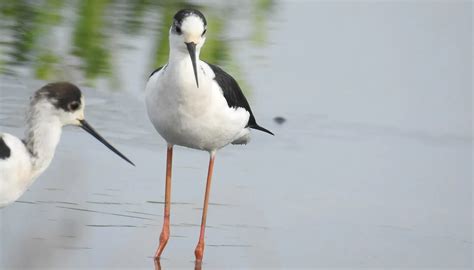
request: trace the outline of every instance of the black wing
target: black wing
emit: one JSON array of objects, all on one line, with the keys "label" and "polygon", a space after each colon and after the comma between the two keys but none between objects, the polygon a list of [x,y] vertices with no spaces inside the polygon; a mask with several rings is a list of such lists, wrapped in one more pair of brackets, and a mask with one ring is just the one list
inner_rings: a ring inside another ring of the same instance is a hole
[{"label": "black wing", "polygon": [[214,78],[221,88],[224,96],[226,100],[229,107],[241,107],[248,111],[250,115],[247,127],[255,129],[274,135],[272,132],[258,125],[253,114],[249,104],[235,79],[219,67],[213,64],[207,63],[211,68],[215,74],[215,78]]},{"label": "black wing", "polygon": [[11,154],[11,150],[10,149],[1,136],[0,137],[0,159],[5,159],[9,158]]},{"label": "black wing", "polygon": [[158,72],[166,66],[162,66],[156,69],[150,74],[149,78],[153,76],[154,74]]}]

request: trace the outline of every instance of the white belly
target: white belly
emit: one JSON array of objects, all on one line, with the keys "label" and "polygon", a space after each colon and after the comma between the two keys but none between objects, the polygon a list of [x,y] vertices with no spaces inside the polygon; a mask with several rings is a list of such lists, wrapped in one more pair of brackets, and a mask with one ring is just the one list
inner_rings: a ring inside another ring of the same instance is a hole
[{"label": "white belly", "polygon": [[154,74],[149,80],[146,87],[146,101],[148,114],[152,123],[161,136],[170,144],[211,151],[217,150],[234,141],[247,135],[250,131],[245,127],[249,118],[249,113],[243,108],[229,108],[217,83],[213,80],[214,74],[210,68],[201,61],[198,67],[199,88],[197,88],[190,65],[188,74],[182,74],[168,67]]}]

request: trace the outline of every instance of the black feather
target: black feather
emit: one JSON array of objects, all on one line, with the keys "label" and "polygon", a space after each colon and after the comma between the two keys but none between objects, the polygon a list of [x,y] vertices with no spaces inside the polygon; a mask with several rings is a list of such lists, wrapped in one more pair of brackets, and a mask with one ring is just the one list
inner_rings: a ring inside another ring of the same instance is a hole
[{"label": "black feather", "polygon": [[190,9],[183,9],[178,11],[174,16],[175,23],[178,25],[181,25],[184,19],[185,18],[191,15],[194,15],[200,18],[205,26],[207,25],[207,22],[205,17],[199,10],[188,8]]},{"label": "black feather", "polygon": [[0,137],[0,159],[6,159],[10,157],[11,153],[11,151],[9,147],[7,146],[2,137]]},{"label": "black feather", "polygon": [[79,88],[75,85],[71,83],[67,82],[53,82],[55,83],[50,83],[44,86],[35,93],[35,99],[37,100],[45,97],[51,100],[54,105],[57,109],[61,109],[68,112],[73,111],[77,109],[81,103],[82,94]]},{"label": "black feather", "polygon": [[241,107],[248,111],[250,115],[247,127],[262,131],[270,134],[274,135],[272,132],[258,125],[249,104],[244,95],[241,89],[235,79],[219,67],[213,64],[207,63],[211,68],[215,74],[215,78],[214,78],[222,90],[225,98],[229,107],[235,107],[233,108]]},{"label": "black feather", "polygon": [[149,78],[153,76],[154,74],[158,72],[162,69],[163,69],[164,66],[162,66],[156,69],[150,74]]}]

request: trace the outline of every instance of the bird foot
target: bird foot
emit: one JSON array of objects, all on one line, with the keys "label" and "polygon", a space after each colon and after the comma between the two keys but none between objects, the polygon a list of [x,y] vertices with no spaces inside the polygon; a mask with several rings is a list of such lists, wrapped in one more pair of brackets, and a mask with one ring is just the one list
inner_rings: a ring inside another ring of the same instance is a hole
[{"label": "bird foot", "polygon": [[197,262],[202,262],[203,255],[204,251],[204,242],[199,242],[195,250],[196,263]]}]

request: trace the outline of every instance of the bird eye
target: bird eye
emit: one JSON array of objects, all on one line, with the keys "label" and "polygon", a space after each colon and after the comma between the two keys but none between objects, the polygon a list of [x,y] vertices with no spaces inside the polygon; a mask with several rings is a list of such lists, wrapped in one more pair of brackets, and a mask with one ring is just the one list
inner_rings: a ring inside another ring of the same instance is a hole
[{"label": "bird eye", "polygon": [[177,25],[175,29],[178,34],[181,34],[182,32],[180,27],[178,26]]},{"label": "bird eye", "polygon": [[72,102],[68,105],[68,109],[72,111],[74,111],[78,109],[80,105],[79,102],[75,101],[73,102]]},{"label": "bird eye", "polygon": [[204,36],[206,34],[207,30],[208,29],[204,29],[204,31],[203,31],[201,36]]}]

